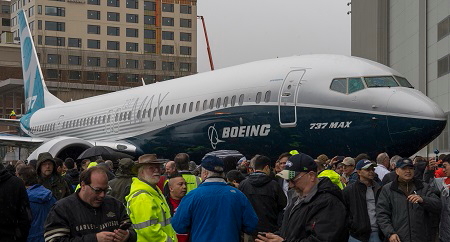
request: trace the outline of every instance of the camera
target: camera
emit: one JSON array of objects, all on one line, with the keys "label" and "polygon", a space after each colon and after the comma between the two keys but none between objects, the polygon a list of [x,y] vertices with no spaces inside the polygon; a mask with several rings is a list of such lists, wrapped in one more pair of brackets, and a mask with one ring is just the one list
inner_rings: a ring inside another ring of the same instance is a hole
[{"label": "camera", "polygon": [[438,149],[435,149],[434,152],[434,154],[438,155],[440,153]]}]

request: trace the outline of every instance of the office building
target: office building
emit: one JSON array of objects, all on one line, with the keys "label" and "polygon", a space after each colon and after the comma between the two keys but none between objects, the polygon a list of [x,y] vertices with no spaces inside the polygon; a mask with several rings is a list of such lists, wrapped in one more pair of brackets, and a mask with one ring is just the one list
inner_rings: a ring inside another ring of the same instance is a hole
[{"label": "office building", "polygon": [[[46,83],[50,91],[65,102],[130,87],[142,85],[142,78],[147,84],[193,74],[197,72],[197,13],[196,0],[158,0],[154,1],[134,0],[18,0],[7,3],[11,8],[2,7],[6,13],[10,10],[10,28],[4,31],[11,31],[13,39],[18,42],[18,28],[17,13],[20,8],[25,11],[37,50]],[[0,51],[7,50],[12,57],[0,56],[0,73],[7,70],[11,73],[0,76],[0,97],[7,95],[12,91],[21,92],[21,87],[14,79],[21,79],[20,63],[15,63],[15,59],[20,60],[20,48],[5,44],[0,44]],[[6,117],[13,108],[19,115],[21,103],[16,103],[11,107],[0,109],[0,117]],[[17,53],[17,58],[13,52]]]},{"label": "office building", "polygon": [[[389,66],[403,74],[411,83],[417,89],[424,93],[439,105],[448,115],[450,108],[450,26],[450,1],[432,0],[375,0],[371,1],[353,0],[351,3],[352,9],[351,13],[352,17],[352,55],[373,60]],[[449,152],[449,132],[448,124],[443,133],[426,148],[418,154],[429,156],[433,156],[433,150],[437,148],[442,152]]]}]

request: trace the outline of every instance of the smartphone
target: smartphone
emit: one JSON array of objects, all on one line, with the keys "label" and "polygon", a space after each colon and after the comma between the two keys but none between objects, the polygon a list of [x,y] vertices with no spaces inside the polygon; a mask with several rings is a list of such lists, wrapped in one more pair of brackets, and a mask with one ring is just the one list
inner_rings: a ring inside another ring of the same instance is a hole
[{"label": "smartphone", "polygon": [[127,222],[122,224],[119,226],[119,229],[123,230],[127,230],[131,227],[131,223]]}]

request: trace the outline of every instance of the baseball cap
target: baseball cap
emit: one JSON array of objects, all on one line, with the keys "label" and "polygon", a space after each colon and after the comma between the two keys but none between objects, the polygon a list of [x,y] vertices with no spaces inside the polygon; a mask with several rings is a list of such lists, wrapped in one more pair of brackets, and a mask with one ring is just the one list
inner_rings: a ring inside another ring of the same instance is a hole
[{"label": "baseball cap", "polygon": [[408,158],[404,158],[399,160],[396,162],[396,168],[402,168],[407,166],[414,167],[412,160]]},{"label": "baseball cap", "polygon": [[342,163],[345,165],[350,166],[355,166],[355,160],[351,157],[345,157]]},{"label": "baseball cap", "polygon": [[289,180],[294,178],[300,172],[308,172],[312,171],[316,172],[317,170],[317,165],[313,158],[303,153],[302,153],[291,156],[289,159],[286,163],[286,166],[284,170],[276,175],[286,180]]},{"label": "baseball cap", "polygon": [[201,165],[201,167],[209,171],[215,172],[218,173],[222,173],[224,170],[224,163],[221,159],[216,156],[207,156],[202,160]]},{"label": "baseball cap", "polygon": [[363,159],[358,162],[356,166],[356,170],[363,170],[367,169],[371,167],[374,167],[378,166],[369,160],[365,159]]}]

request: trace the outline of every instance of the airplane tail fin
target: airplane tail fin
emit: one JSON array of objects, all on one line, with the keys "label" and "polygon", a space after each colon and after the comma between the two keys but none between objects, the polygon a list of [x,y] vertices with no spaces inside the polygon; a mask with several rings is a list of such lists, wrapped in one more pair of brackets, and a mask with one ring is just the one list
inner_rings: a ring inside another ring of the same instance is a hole
[{"label": "airplane tail fin", "polygon": [[19,10],[18,15],[19,33],[21,49],[22,66],[23,74],[24,86],[25,106],[26,110],[25,114],[33,113],[42,108],[62,103],[62,101],[49,92],[45,84],[41,68],[40,67],[39,61],[29,26],[23,10]]}]

